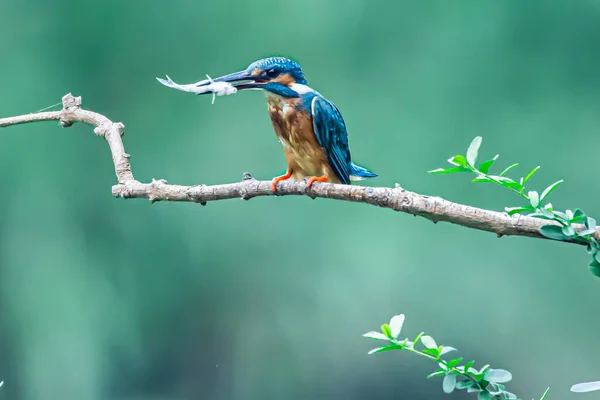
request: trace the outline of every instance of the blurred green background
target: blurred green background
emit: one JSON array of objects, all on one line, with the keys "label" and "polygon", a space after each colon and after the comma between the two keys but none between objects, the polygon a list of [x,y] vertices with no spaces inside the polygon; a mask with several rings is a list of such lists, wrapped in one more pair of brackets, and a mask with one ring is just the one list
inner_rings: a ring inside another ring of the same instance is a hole
[{"label": "blurred green background", "polygon": [[[597,306],[600,300],[600,281],[589,273],[584,248],[547,241],[493,235],[360,204],[287,197],[210,203],[206,206],[114,199],[109,190],[116,181],[107,144],[82,123],[66,130],[51,122],[9,128],[0,132],[0,307],[0,399],[146,400],[219,399],[445,399],[439,379],[425,380],[435,365],[402,352],[367,356],[374,343],[360,336],[400,312],[408,314],[404,332],[412,336],[424,329],[439,341],[459,348],[461,356],[513,372],[510,390],[525,398],[539,397],[548,384],[552,399],[579,398],[567,390],[576,382],[600,379]],[[158,2],[126,1],[0,1],[0,45],[2,82],[0,117],[32,112],[55,103],[67,92],[83,96],[84,106],[126,124],[124,140],[137,180],[163,179],[180,184],[212,184],[239,181],[246,170],[259,179],[269,179],[286,169],[282,151],[273,133],[262,94],[250,91],[215,101],[162,87],[154,78],[167,74],[182,84],[242,69],[256,59],[272,55],[291,56],[302,65],[310,84],[336,104],[347,122],[354,161],[380,174],[368,185],[391,186],[397,182],[407,189],[493,210],[520,204],[520,199],[504,189],[470,182],[466,176],[430,176],[425,171],[445,166],[447,157],[465,151],[473,136],[483,135],[482,158],[500,153],[499,168],[520,161],[519,174],[542,164],[531,184],[538,191],[560,178],[567,182],[551,197],[556,208],[579,207],[600,218],[597,153],[600,148],[600,3],[596,1],[401,1],[363,0],[247,1],[221,0]]]}]

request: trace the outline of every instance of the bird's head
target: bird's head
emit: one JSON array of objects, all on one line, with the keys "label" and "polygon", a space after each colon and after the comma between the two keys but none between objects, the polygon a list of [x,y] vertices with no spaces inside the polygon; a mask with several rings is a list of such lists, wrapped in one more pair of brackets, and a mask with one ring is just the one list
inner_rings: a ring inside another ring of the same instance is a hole
[{"label": "bird's head", "polygon": [[283,97],[298,97],[309,87],[299,64],[289,59],[281,57],[270,57],[255,61],[244,70],[213,79],[214,82],[226,82],[231,84],[239,90],[251,89],[258,90],[264,90]]}]

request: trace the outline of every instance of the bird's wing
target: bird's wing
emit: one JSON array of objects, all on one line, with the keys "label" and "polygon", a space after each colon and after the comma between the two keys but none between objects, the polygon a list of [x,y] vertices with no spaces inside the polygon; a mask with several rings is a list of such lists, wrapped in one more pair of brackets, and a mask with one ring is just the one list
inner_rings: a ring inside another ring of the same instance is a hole
[{"label": "bird's wing", "polygon": [[325,149],[328,157],[330,166],[342,184],[350,184],[350,171],[351,157],[348,144],[348,137],[346,127],[342,117],[335,105],[320,96],[315,96],[311,103],[311,109],[313,116],[313,126],[317,140],[320,146]]}]

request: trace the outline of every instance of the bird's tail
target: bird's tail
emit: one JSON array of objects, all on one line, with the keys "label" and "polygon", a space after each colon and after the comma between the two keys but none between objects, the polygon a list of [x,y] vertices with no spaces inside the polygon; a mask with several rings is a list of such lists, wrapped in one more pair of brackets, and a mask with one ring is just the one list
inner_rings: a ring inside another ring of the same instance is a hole
[{"label": "bird's tail", "polygon": [[359,181],[364,179],[365,178],[370,178],[377,177],[377,174],[374,173],[366,169],[353,163],[351,163],[350,168],[350,180],[355,181]]}]

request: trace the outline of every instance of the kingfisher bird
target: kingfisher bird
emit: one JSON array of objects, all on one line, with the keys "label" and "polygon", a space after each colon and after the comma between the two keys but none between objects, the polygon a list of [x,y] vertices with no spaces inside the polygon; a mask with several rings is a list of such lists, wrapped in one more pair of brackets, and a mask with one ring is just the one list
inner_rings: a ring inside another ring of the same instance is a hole
[{"label": "kingfisher bird", "polygon": [[[244,70],[209,80],[212,82],[225,82],[231,84],[238,90],[264,90],[268,99],[268,111],[275,132],[283,148],[287,165],[286,174],[272,178],[271,191],[276,192],[278,182],[291,178],[296,181],[307,179],[306,188],[310,188],[314,182],[326,182],[348,184],[355,180],[376,177],[376,174],[352,162],[348,141],[348,135],[345,123],[339,111],[333,103],[325,98],[317,91],[310,87],[299,64],[287,58],[279,57],[269,57],[253,62]],[[208,81],[201,81],[198,86],[207,85]]]}]

